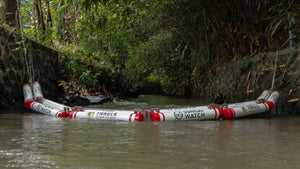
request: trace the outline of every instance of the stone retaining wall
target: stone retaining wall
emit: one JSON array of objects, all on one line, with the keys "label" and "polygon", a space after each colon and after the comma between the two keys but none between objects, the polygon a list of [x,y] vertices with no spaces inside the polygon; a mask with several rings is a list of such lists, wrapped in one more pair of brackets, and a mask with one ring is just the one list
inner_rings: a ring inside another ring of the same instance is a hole
[{"label": "stone retaining wall", "polygon": [[[205,90],[206,96],[212,97],[220,91],[225,97],[225,101],[231,103],[256,99],[263,90],[272,88],[271,87],[274,69],[274,64],[276,52],[272,53],[257,54],[256,56],[250,56],[241,60],[236,61],[231,64],[224,65],[209,73],[207,77],[209,82],[203,87]],[[296,100],[300,98],[300,48],[293,48],[280,51],[277,62],[276,78],[275,81],[274,90],[278,90],[280,93],[280,97],[278,101],[275,113],[288,114],[296,114],[300,115],[300,103]]]},{"label": "stone retaining wall", "polygon": [[[18,35],[7,28],[0,27],[0,108],[4,106],[13,106],[17,103],[23,103],[23,93],[22,88],[24,83],[27,83],[26,72],[24,61],[24,54],[23,47],[16,44],[22,44],[20,39]],[[43,94],[48,98],[56,99],[57,94],[58,64],[58,53],[51,49],[41,45],[33,41],[29,40],[25,43],[29,45],[27,55],[32,55],[33,62],[34,68],[34,72],[35,80],[40,82],[43,89]]]}]

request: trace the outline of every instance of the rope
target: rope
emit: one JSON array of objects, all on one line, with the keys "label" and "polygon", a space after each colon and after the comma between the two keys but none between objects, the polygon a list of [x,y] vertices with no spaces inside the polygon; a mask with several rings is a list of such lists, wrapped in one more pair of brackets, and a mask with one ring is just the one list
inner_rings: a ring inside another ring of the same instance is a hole
[{"label": "rope", "polygon": [[29,59],[27,56],[27,49],[25,43],[25,38],[24,34],[23,29],[21,18],[20,8],[20,4],[19,0],[17,0],[18,13],[20,28],[22,40],[22,42],[24,50],[24,56],[25,64],[28,76],[28,79],[30,84],[32,83],[34,79],[33,72],[33,66],[32,55],[30,55]]},{"label": "rope", "polygon": [[275,62],[273,76],[272,80],[272,84],[270,90],[273,91],[275,80],[276,71],[277,65],[277,59],[279,54],[279,50],[280,51],[282,47],[284,47],[286,43],[290,40],[292,39],[290,38],[288,38],[281,46],[277,51],[276,53]]},{"label": "rope", "polygon": [[31,51],[27,52],[29,53],[29,62],[31,74],[31,82],[34,82],[35,81],[34,70],[33,61],[32,56],[32,52]]}]

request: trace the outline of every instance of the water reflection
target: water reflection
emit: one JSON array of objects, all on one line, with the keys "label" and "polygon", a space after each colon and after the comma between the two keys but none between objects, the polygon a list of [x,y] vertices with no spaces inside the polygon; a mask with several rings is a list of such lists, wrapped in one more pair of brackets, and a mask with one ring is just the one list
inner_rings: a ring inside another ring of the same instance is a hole
[{"label": "water reflection", "polygon": [[261,118],[241,119],[229,121],[225,120],[215,121],[200,121],[140,122],[103,121],[88,119],[81,120],[71,119],[64,119],[35,114],[0,114],[0,134],[1,138],[0,151],[0,168],[115,168],[208,168],[297,168],[300,164],[299,160],[300,156],[299,142],[300,134],[299,117]]},{"label": "water reflection", "polygon": [[44,168],[53,167],[55,163],[51,163],[48,156],[40,153],[41,147],[43,147],[43,143],[41,141],[44,139],[35,133],[34,134],[36,124],[31,117],[26,114],[25,115],[21,114],[16,114],[10,115],[6,114],[0,116],[1,122],[1,134],[0,157],[0,168],[37,168],[41,167]]}]

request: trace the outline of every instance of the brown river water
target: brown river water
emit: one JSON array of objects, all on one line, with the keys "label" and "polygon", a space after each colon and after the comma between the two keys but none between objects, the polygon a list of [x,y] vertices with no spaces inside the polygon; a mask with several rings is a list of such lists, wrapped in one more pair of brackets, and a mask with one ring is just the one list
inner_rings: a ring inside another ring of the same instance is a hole
[{"label": "brown river water", "polygon": [[[300,168],[300,117],[255,117],[232,120],[202,121],[140,122],[104,121],[88,119],[64,119],[26,112],[22,110],[11,110],[0,113],[0,168],[36,168],[40,169],[49,168],[62,168],[73,169],[80,168],[95,169],[110,168],[114,169],[123,168],[145,169],[162,168],[168,169],[181,168],[209,169],[228,168],[261,168],[265,169],[284,168]],[[148,96],[119,103],[109,104],[97,107],[113,108],[117,109],[178,107],[183,106],[204,104],[198,100],[173,99],[155,96]]]}]

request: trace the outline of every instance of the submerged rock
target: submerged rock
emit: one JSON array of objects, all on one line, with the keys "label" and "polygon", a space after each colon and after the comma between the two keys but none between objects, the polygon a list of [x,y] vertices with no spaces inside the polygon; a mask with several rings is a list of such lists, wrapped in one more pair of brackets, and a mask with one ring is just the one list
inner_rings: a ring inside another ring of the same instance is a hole
[{"label": "submerged rock", "polygon": [[79,96],[71,95],[67,95],[64,100],[72,106],[86,106],[90,104],[90,101],[86,98]]},{"label": "submerged rock", "polygon": [[91,105],[92,104],[103,104],[108,102],[108,98],[104,96],[100,95],[101,96],[86,96],[86,99],[88,99]]}]

